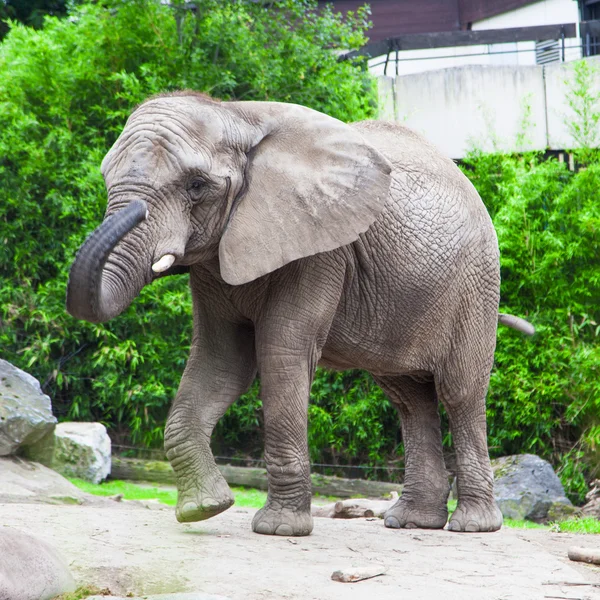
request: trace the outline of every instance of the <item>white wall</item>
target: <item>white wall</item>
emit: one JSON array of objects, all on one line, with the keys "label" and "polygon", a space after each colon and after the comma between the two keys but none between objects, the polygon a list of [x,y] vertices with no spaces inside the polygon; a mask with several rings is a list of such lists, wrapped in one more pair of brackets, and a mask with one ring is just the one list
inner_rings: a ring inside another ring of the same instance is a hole
[{"label": "white wall", "polygon": [[[511,65],[503,66],[472,65],[384,79],[380,83],[382,113],[380,118],[389,119],[391,114],[399,121],[420,132],[449,156],[456,159],[462,158],[474,147],[489,152],[509,152],[529,150],[564,149],[575,147],[576,143],[571,137],[565,123],[572,115],[567,99],[568,81],[572,76],[573,63],[555,63],[544,67]],[[587,59],[596,69],[593,93],[600,93],[600,58]]]},{"label": "white wall", "polygon": [[461,158],[475,146],[489,152],[507,151],[512,149],[521,129],[526,112],[526,105],[530,104],[534,126],[529,133],[530,140],[522,144],[520,150],[544,148],[546,141],[543,70],[539,66],[502,66],[470,65],[400,77],[396,78],[396,119],[417,130],[452,158]]},{"label": "white wall", "polygon": [[[446,68],[467,65],[535,65],[535,42],[519,42],[508,44],[498,44],[406,51],[398,53],[401,60],[397,67],[394,61],[395,53],[391,54],[387,69],[388,76],[400,75],[405,75]],[[528,6],[473,23],[472,30],[483,30],[579,22],[579,16],[577,0],[541,0]],[[565,40],[565,61],[581,58],[580,42],[574,38]],[[371,72],[378,76],[383,75],[385,55],[371,59],[369,63]],[[514,53],[515,48],[521,52]]]}]

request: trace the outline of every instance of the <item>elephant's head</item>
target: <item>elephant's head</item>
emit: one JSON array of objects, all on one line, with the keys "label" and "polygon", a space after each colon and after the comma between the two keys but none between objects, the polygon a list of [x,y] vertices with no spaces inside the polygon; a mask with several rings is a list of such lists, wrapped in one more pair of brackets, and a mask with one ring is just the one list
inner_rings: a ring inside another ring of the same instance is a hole
[{"label": "elephant's head", "polygon": [[144,286],[158,276],[218,256],[222,280],[233,285],[247,283],[294,260],[349,244],[371,225],[383,208],[390,183],[390,163],[350,126],[315,111],[297,105],[265,102],[241,102],[221,103],[191,91],[151,98],[134,111],[117,141],[103,161],[102,170],[109,196],[106,218],[82,246],[71,269],[67,295],[67,309],[73,316],[95,322],[107,321],[123,311]]}]

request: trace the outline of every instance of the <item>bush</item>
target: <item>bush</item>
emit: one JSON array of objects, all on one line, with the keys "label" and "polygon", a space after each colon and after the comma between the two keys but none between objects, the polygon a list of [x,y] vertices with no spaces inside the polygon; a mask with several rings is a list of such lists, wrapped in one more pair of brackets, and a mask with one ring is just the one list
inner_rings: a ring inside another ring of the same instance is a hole
[{"label": "bush", "polygon": [[[277,3],[197,1],[195,13],[178,3],[168,6],[152,0],[109,1],[101,5],[84,3],[65,19],[49,18],[41,31],[15,24],[0,46],[0,338],[3,357],[36,375],[51,396],[59,418],[104,421],[116,442],[160,446],[168,407],[187,359],[191,329],[190,302],[186,278],[169,277],[150,285],[120,318],[103,326],[74,321],[64,310],[65,279],[77,248],[102,217],[106,197],[98,167],[133,107],[151,93],[191,87],[225,99],[281,100],[302,103],[347,121],[371,117],[375,110],[375,90],[363,65],[337,61],[333,48],[356,48],[365,42],[366,12],[361,10],[344,21],[327,9],[317,14],[315,1],[285,0]],[[597,149],[578,153],[581,168],[571,173],[563,163],[535,154],[512,156],[474,154],[463,166],[495,219],[502,255],[502,310],[530,318],[538,329],[532,341],[501,327],[488,401],[489,435],[493,455],[532,451],[554,461],[573,500],[582,498],[593,452],[600,453],[599,310],[600,305],[597,192],[600,187],[600,159]],[[401,448],[396,414],[368,374],[318,371],[313,384],[309,436],[312,461],[345,465],[385,466]],[[216,430],[216,447],[260,454],[260,404],[257,384],[230,409]],[[572,131],[587,143],[594,137],[598,120],[593,97],[586,92],[590,73],[578,66],[571,103],[576,115],[586,122],[574,124]]]},{"label": "bush", "polygon": [[[104,421],[116,440],[160,446],[169,402],[173,397],[187,357],[191,331],[190,302],[186,278],[166,278],[151,285],[122,317],[104,326],[76,322],[63,309],[68,268],[85,236],[100,222],[106,200],[99,168],[103,156],[113,143],[132,109],[148,95],[180,88],[194,88],[224,99],[294,101],[347,121],[373,116],[376,107],[373,81],[360,63],[338,62],[332,49],[362,46],[367,14],[363,8],[343,19],[327,8],[317,13],[315,0],[285,0],[275,3],[196,1],[192,12],[179,1],[168,7],[155,0],[113,1],[78,6],[67,19],[47,18],[43,29],[37,30],[15,23],[0,46],[0,274],[0,344],[4,358],[33,373],[53,399],[54,409],[60,418]],[[249,395],[253,410],[240,403],[228,417],[241,432],[248,422],[256,422],[256,393]]]},{"label": "bush", "polygon": [[600,181],[600,154],[587,152],[590,162],[575,172],[569,171],[566,164],[539,154],[519,156],[473,155],[466,162],[465,171],[479,191],[493,217],[499,240],[502,272],[501,311],[528,317],[536,326],[536,335],[530,340],[511,330],[500,328],[488,400],[489,441],[494,455],[530,452],[549,458],[558,467],[569,495],[575,500],[582,500],[586,490],[583,456],[600,444],[600,349],[598,345],[600,285],[598,232],[600,224],[596,196]]}]

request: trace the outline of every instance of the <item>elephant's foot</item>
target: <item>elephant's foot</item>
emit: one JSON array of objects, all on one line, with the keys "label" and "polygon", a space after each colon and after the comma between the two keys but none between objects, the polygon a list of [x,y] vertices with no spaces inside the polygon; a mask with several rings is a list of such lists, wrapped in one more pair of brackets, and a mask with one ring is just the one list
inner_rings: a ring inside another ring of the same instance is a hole
[{"label": "elephant's foot", "polygon": [[230,489],[218,470],[217,473],[198,481],[189,481],[182,477],[178,477],[178,497],[176,509],[176,517],[179,522],[193,522],[208,519],[226,510],[234,504],[234,498]]},{"label": "elephant's foot", "polygon": [[467,500],[459,500],[457,508],[452,515],[447,528],[451,531],[462,532],[490,532],[499,530],[502,526],[503,520],[502,514],[494,500],[486,504]]},{"label": "elephant's foot", "polygon": [[402,496],[395,505],[384,514],[384,523],[385,527],[398,529],[405,528],[442,529],[446,524],[448,516],[446,501],[440,502],[433,506],[417,501],[413,501]]},{"label": "elephant's foot", "polygon": [[296,536],[305,536],[310,534],[313,529],[313,519],[310,510],[307,512],[290,509],[268,501],[266,505],[255,514],[252,523],[252,528],[254,532],[267,535]]}]

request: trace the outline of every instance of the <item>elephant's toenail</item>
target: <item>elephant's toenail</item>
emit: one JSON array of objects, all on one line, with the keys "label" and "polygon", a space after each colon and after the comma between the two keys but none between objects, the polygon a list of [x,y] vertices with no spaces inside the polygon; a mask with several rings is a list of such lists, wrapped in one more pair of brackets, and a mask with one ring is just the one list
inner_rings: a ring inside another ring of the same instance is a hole
[{"label": "elephant's toenail", "polygon": [[473,521],[469,521],[465,527],[465,531],[468,532],[476,532],[480,531],[480,527],[477,523]]},{"label": "elephant's toenail", "polygon": [[400,523],[396,517],[392,516],[388,516],[387,518],[386,516],[384,523],[385,527],[389,528],[393,528],[397,529],[401,528],[401,527]]},{"label": "elephant's toenail", "polygon": [[293,530],[291,526],[286,524],[280,524],[275,531],[275,535],[288,536],[293,536],[294,534]]},{"label": "elephant's toenail", "polygon": [[272,532],[272,530],[268,523],[264,521],[261,521],[254,526],[254,531],[259,534],[270,535]]},{"label": "elephant's toenail", "polygon": [[448,530],[458,532],[462,531],[462,529],[460,523],[456,520],[451,520],[448,524]]}]

